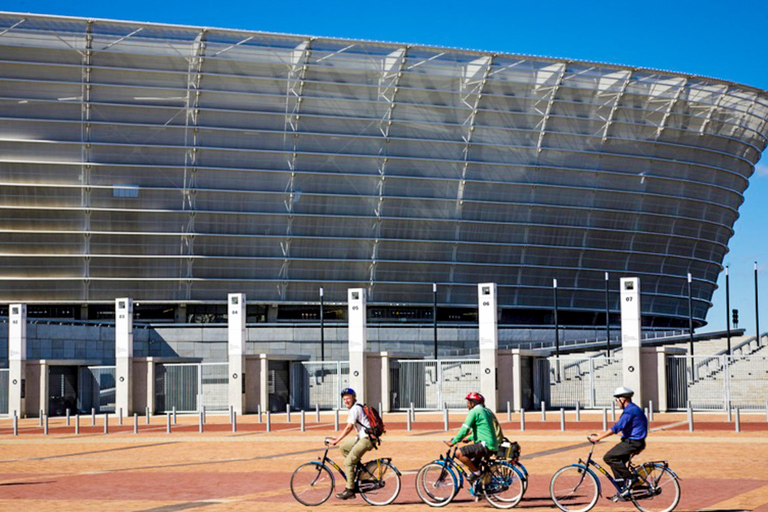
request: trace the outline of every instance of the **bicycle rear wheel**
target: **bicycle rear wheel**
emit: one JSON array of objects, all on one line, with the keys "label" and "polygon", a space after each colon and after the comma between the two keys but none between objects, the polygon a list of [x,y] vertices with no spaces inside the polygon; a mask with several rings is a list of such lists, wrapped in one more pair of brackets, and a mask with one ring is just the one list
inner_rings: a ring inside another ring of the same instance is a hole
[{"label": "bicycle rear wheel", "polygon": [[435,462],[431,462],[422,467],[417,474],[416,479],[416,485],[417,493],[424,503],[434,507],[441,507],[450,503],[458,491],[458,479],[452,470],[441,463]]},{"label": "bicycle rear wheel", "polygon": [[358,482],[358,489],[362,498],[371,505],[387,505],[393,502],[399,494],[401,486],[400,476],[395,468],[388,461],[376,461],[366,463],[366,469],[360,472]]},{"label": "bicycle rear wheel", "polygon": [[642,473],[646,475],[630,493],[630,498],[636,508],[643,512],[671,512],[679,503],[681,492],[679,482],[673,473],[667,468],[660,464],[647,463],[642,466]]},{"label": "bicycle rear wheel", "polygon": [[599,484],[596,477],[582,465],[570,465],[562,468],[555,473],[550,483],[550,494],[553,501],[558,508],[565,512],[586,512],[593,508],[599,498]]},{"label": "bicycle rear wheel", "polygon": [[290,485],[291,491],[295,499],[301,503],[308,506],[315,506],[324,503],[330,496],[334,487],[334,478],[330,470],[325,466],[315,463],[308,463],[300,466],[295,470],[291,477]]},{"label": "bicycle rear wheel", "polygon": [[527,470],[519,461],[515,461],[514,465],[517,470],[521,473],[523,480],[523,493],[524,495],[527,490],[528,484],[528,474]]},{"label": "bicycle rear wheel", "polygon": [[505,462],[489,462],[488,476],[484,477],[484,496],[487,501],[496,508],[507,509],[516,506],[520,501],[524,492],[522,474],[512,464]]}]

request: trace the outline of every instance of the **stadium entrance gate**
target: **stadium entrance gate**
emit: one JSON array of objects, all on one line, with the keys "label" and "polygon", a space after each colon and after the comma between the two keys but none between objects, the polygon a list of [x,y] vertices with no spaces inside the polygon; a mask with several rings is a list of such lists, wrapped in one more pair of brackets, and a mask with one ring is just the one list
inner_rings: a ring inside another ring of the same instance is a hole
[{"label": "stadium entrance gate", "polygon": [[79,411],[83,413],[90,413],[92,408],[97,413],[115,413],[116,389],[116,384],[115,380],[116,366],[81,366],[79,369],[79,377],[77,385],[77,406]]},{"label": "stadium entrance gate", "polygon": [[9,369],[0,369],[0,415],[5,415],[9,414]]},{"label": "stadium entrance gate", "polygon": [[[306,410],[319,406],[320,410],[329,410],[343,407],[340,395],[341,390],[349,386],[349,361],[307,362],[291,362],[290,377],[290,403],[292,408]],[[270,392],[273,387],[270,383]]]},{"label": "stadium entrance gate", "polygon": [[596,408],[611,407],[614,389],[623,384],[623,375],[622,358],[616,357],[594,356],[596,357],[552,357],[536,359],[534,363],[534,408],[544,401],[546,408],[575,408],[578,401],[580,408]]},{"label": "stadium entrance gate", "polygon": [[228,363],[167,363],[155,365],[155,390],[156,395],[155,412],[162,413],[174,411],[174,407],[177,412],[195,412],[202,411],[204,406],[207,411],[223,411],[228,410]]},{"label": "stadium entrance gate", "polygon": [[739,408],[743,410],[765,409],[765,391],[768,387],[768,356],[763,355],[730,356],[726,355],[710,356],[667,356],[667,386],[668,406],[670,410],[686,410],[689,401],[693,410],[722,410],[726,411],[730,408]]},{"label": "stadium entrance gate", "polygon": [[392,391],[390,405],[390,410],[406,410],[413,404],[414,409],[427,410],[436,410],[444,408],[458,408],[462,409],[466,407],[465,397],[470,392],[480,390],[480,361],[475,359],[452,359],[450,360],[393,360],[390,365],[390,379]]}]

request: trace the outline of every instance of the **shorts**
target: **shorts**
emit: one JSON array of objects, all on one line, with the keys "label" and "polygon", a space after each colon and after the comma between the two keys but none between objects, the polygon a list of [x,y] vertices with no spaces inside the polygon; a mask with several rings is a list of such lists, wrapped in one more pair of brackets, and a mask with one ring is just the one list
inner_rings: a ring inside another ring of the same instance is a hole
[{"label": "shorts", "polygon": [[475,443],[462,447],[461,450],[462,454],[475,462],[479,461],[485,458],[489,458],[492,453],[491,451],[487,449],[485,445],[481,443]]}]

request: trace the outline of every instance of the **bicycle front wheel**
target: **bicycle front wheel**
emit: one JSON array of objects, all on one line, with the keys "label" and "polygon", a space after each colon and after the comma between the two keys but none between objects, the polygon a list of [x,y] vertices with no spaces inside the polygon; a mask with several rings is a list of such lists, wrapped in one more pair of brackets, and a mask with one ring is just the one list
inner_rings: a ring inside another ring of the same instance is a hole
[{"label": "bicycle front wheel", "polygon": [[636,508],[643,512],[670,512],[678,505],[681,494],[679,482],[673,473],[667,468],[660,464],[646,463],[642,467],[646,475],[631,491],[630,498]]},{"label": "bicycle front wheel", "polygon": [[599,484],[597,478],[583,465],[573,465],[562,468],[555,473],[550,483],[550,492],[552,500],[559,509],[565,512],[586,512],[593,508],[599,497]]},{"label": "bicycle front wheel", "polygon": [[487,501],[496,508],[507,509],[516,506],[520,501],[524,492],[523,481],[523,477],[519,470],[512,465],[506,462],[491,462],[488,470],[488,474],[484,479],[484,496]]},{"label": "bicycle front wheel", "polygon": [[401,487],[400,477],[396,469],[389,462],[383,461],[372,461],[366,465],[366,470],[360,472],[358,483],[358,487],[360,494],[365,501],[372,505],[387,505],[393,502],[399,494]]},{"label": "bicycle front wheel", "polygon": [[441,507],[450,503],[458,491],[458,479],[451,469],[440,463],[436,462],[432,462],[427,464],[420,469],[416,477],[416,486],[417,492],[422,501],[427,504],[434,507]]},{"label": "bicycle front wheel", "polygon": [[334,487],[334,478],[330,470],[325,466],[315,463],[308,463],[300,466],[295,470],[291,477],[290,485],[291,491],[295,499],[304,505],[309,506],[315,506],[324,503],[330,496]]}]

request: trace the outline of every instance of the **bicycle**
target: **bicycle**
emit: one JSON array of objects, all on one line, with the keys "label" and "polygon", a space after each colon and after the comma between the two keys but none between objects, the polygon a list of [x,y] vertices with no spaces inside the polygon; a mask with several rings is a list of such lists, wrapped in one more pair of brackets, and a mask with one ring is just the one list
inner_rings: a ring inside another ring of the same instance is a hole
[{"label": "bicycle", "polygon": [[521,474],[523,487],[523,496],[527,490],[529,475],[527,470],[523,464],[519,460],[521,453],[520,447],[518,443],[510,441],[505,437],[503,442],[500,446],[495,457],[496,460],[506,462],[514,466],[519,472]]},{"label": "bicycle", "polygon": [[[442,507],[451,502],[459,492],[468,476],[468,472],[456,459],[457,446],[452,448],[437,459],[424,465],[417,474],[416,479],[417,492],[422,501],[433,507]],[[467,489],[478,500],[482,495],[494,508],[507,509],[516,506],[520,501],[524,492],[523,483],[524,477],[514,465],[504,461],[494,460],[484,460],[478,465],[482,475]]]},{"label": "bicycle", "polygon": [[[335,478],[330,468],[335,469],[341,476],[342,481],[346,481],[346,476],[341,467],[328,457],[330,437],[324,438],[325,452],[318,460],[303,464],[294,471],[291,477],[290,485],[292,494],[296,500],[307,506],[317,506],[328,500],[334,490],[335,484]],[[365,501],[372,505],[387,505],[393,502],[399,494],[401,487],[401,473],[391,462],[391,458],[378,458],[364,464],[358,461],[354,471],[355,491],[360,494]]]},{"label": "bicycle", "polygon": [[[550,483],[550,495],[556,506],[564,512],[586,512],[594,507],[601,493],[600,482],[592,467],[602,473],[616,489],[618,495],[622,488],[608,472],[596,462],[592,458],[596,442],[592,443],[592,447],[586,461],[579,459],[578,463],[563,467],[554,474]],[[680,499],[679,477],[669,468],[666,461],[658,461],[646,462],[635,466],[630,461],[627,466],[632,473],[635,482],[626,498],[617,498],[624,501],[629,500],[641,512],[670,512],[676,507]]]}]

